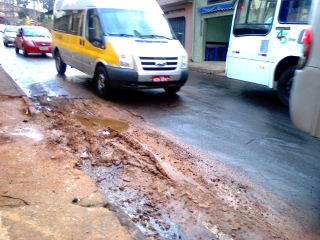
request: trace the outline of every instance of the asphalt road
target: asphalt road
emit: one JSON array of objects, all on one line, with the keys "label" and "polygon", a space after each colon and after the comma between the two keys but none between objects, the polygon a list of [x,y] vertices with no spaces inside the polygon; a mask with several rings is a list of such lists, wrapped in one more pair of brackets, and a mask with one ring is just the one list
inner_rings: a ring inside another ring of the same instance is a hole
[{"label": "asphalt road", "polygon": [[[189,79],[186,85],[176,96],[170,97],[160,90],[133,91],[129,92],[119,91],[111,103],[122,109],[137,113],[147,121],[160,129],[173,135],[184,142],[229,165],[246,175],[267,190],[283,198],[285,202],[306,213],[316,225],[320,223],[320,141],[294,128],[291,122],[288,109],[282,106],[273,90],[256,85],[232,80],[222,76],[190,72]],[[33,55],[26,58],[21,54],[16,54],[13,47],[5,48],[1,42],[0,51],[0,62],[6,71],[29,97],[43,95],[88,98],[93,99],[97,97],[92,90],[92,85],[86,75],[68,67],[65,77],[58,76],[51,55],[46,57]]]}]

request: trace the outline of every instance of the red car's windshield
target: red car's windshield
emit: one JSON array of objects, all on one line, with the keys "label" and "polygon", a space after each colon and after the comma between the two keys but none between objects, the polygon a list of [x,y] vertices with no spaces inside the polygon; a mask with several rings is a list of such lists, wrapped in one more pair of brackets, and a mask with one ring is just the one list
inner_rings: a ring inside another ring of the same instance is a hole
[{"label": "red car's windshield", "polygon": [[24,36],[29,37],[51,37],[51,35],[49,31],[47,29],[43,28],[25,28],[24,31]]}]

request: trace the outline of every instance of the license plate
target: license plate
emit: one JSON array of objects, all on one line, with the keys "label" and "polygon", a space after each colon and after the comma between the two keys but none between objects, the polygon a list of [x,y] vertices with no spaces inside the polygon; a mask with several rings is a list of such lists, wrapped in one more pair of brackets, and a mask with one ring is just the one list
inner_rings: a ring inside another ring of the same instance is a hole
[{"label": "license plate", "polygon": [[170,81],[170,76],[152,76],[152,82],[166,82]]},{"label": "license plate", "polygon": [[49,50],[49,47],[39,47],[39,50],[46,51],[44,50]]}]

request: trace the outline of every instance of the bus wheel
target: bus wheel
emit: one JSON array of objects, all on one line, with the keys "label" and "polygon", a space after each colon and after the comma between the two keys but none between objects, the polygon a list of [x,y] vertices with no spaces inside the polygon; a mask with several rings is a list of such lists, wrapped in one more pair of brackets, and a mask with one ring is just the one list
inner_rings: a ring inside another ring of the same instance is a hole
[{"label": "bus wheel", "polygon": [[164,88],[165,92],[169,94],[173,94],[177,93],[180,89],[180,87],[173,87],[169,88]]},{"label": "bus wheel", "polygon": [[284,105],[288,107],[289,105],[289,103],[290,93],[293,81],[294,74],[296,67],[297,66],[291,66],[283,71],[279,78],[277,86],[277,90],[278,96],[280,100]]},{"label": "bus wheel", "polygon": [[55,63],[57,72],[62,75],[65,73],[66,69],[66,64],[62,61],[59,51],[56,51],[55,54]]},{"label": "bus wheel", "polygon": [[96,71],[95,75],[94,80],[96,91],[99,96],[103,98],[106,98],[110,96],[111,94],[111,88],[107,74],[107,73],[104,67],[103,66],[99,66]]}]

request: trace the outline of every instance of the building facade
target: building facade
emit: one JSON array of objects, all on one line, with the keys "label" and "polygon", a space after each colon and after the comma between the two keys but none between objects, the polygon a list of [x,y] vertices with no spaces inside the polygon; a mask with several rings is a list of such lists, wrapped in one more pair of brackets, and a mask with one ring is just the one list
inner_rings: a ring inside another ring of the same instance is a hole
[{"label": "building facade", "polygon": [[192,36],[193,28],[192,30],[193,22],[193,0],[156,0],[161,7],[169,21],[177,37],[186,50],[190,59],[192,52]]},{"label": "building facade", "polygon": [[157,0],[158,2],[172,26],[178,38],[187,51],[190,60],[195,62],[210,61],[225,61],[226,53],[227,52],[233,14],[233,3],[229,0]]}]

